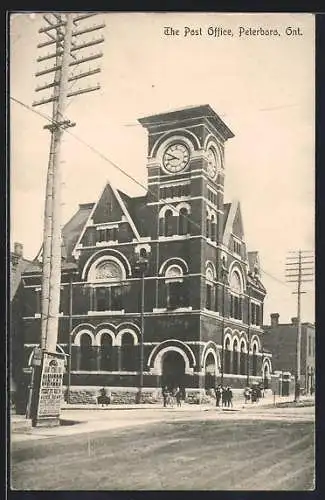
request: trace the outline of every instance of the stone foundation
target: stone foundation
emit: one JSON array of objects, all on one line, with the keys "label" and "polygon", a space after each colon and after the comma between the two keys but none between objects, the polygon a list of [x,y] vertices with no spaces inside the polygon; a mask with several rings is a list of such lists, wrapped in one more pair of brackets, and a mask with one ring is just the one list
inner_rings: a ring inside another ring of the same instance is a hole
[{"label": "stone foundation", "polygon": [[[95,386],[72,386],[70,389],[70,404],[97,404],[98,398],[101,387]],[[110,404],[136,404],[137,398],[138,388],[128,387],[106,387],[107,394],[110,398]],[[185,402],[191,404],[207,404],[213,401],[213,397],[207,395],[205,389],[188,389],[186,392],[186,397]],[[163,401],[161,389],[154,388],[143,388],[142,393],[142,404],[163,404]]]},{"label": "stone foundation", "polygon": [[[72,386],[70,389],[70,404],[97,404],[101,387],[95,386]],[[137,403],[137,397],[138,389],[133,387],[106,387],[107,394],[110,398],[110,404],[115,405],[127,404],[132,405]],[[196,389],[187,389],[186,394],[185,403],[192,404],[215,404],[215,397],[214,390]],[[143,388],[141,404],[163,404],[161,389]],[[233,402],[244,402],[243,389],[232,389],[233,395]],[[265,390],[265,397],[272,395],[272,390]]]}]

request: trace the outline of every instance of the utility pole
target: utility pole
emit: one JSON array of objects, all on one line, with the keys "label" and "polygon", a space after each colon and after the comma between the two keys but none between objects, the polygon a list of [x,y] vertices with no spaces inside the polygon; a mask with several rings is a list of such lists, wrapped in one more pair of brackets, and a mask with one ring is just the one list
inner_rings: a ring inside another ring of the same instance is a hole
[{"label": "utility pole", "polygon": [[250,379],[250,348],[251,338],[250,340],[251,332],[251,293],[250,286],[248,283],[248,328],[247,333],[248,337],[247,358],[247,368],[246,366],[247,373],[246,382],[246,386],[249,387]]},{"label": "utility pole", "polygon": [[144,332],[145,324],[144,320],[145,298],[145,274],[147,270],[148,266],[148,258],[140,256],[138,262],[137,260],[136,269],[141,277],[141,302],[140,306],[141,324],[140,347],[140,356],[139,360],[140,362],[139,379],[139,383],[138,392],[136,396],[136,403],[139,404],[142,402],[143,383],[144,367]]},{"label": "utility pole", "polygon": [[221,347],[221,385],[223,388],[224,374],[224,363],[225,351],[224,347],[225,327],[225,297],[226,291],[227,275],[228,273],[226,268],[223,264],[221,274],[223,286],[222,315],[222,326]]},{"label": "utility pole", "polygon": [[[51,13],[42,16],[46,25],[39,29],[40,34],[47,36],[47,40],[38,44],[37,49],[54,46],[56,51],[38,57],[37,62],[42,63],[55,59],[54,66],[40,69],[35,76],[39,78],[46,77],[50,74],[54,74],[52,83],[43,82],[36,88],[36,92],[52,89],[53,94],[35,102],[32,106],[38,106],[53,103],[52,116],[52,123],[43,127],[51,132],[51,141],[47,177],[44,217],[42,260],[43,269],[42,275],[41,332],[41,348],[43,355],[41,366],[39,370],[40,380],[35,384],[36,412],[34,416],[35,426],[45,414],[48,419],[55,414],[54,420],[58,421],[57,415],[60,408],[60,401],[61,395],[58,388],[62,390],[62,380],[63,372],[57,359],[56,349],[58,336],[61,276],[61,146],[64,130],[76,125],[65,117],[68,98],[100,89],[100,84],[72,90],[72,85],[83,78],[91,76],[100,72],[100,67],[95,67],[75,74],[72,70],[85,63],[103,57],[103,52],[87,54],[87,50],[95,45],[101,44],[104,40],[104,36],[89,40],[82,37],[104,28],[105,24],[101,24],[80,28],[78,23],[96,14]],[[54,392],[50,397],[44,396],[50,392],[50,377],[47,376],[47,387],[42,398],[42,372],[52,373],[56,375],[53,379]],[[48,409],[52,404],[52,410]]]},{"label": "utility pole", "polygon": [[286,269],[286,281],[292,283],[297,283],[297,290],[291,293],[297,294],[297,330],[296,353],[295,391],[295,401],[298,401],[300,396],[301,361],[301,295],[305,293],[302,289],[302,283],[313,281],[310,277],[314,276],[314,267],[305,267],[309,265],[314,265],[313,252],[309,251],[298,250],[292,252],[287,256]]}]

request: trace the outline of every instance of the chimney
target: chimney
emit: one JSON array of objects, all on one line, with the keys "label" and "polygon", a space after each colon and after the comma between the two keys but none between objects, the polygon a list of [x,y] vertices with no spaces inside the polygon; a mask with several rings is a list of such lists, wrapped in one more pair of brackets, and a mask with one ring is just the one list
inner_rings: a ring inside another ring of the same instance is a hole
[{"label": "chimney", "polygon": [[23,256],[23,244],[19,243],[20,242],[15,242],[14,245],[14,253],[20,258],[24,257]]},{"label": "chimney", "polygon": [[272,313],[270,314],[271,322],[271,327],[277,327],[279,323],[279,313]]},{"label": "chimney", "polygon": [[296,317],[292,317],[291,320],[292,324],[296,326],[298,325],[298,318]]}]

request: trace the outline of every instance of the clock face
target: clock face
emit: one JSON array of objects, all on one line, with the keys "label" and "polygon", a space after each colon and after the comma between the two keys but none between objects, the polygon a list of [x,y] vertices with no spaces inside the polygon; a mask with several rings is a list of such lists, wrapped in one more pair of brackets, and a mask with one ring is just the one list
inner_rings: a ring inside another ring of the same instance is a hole
[{"label": "clock face", "polygon": [[208,161],[207,170],[208,175],[212,178],[214,178],[216,174],[217,170],[217,163],[216,156],[213,150],[211,149],[209,149],[207,153],[207,157]]},{"label": "clock face", "polygon": [[189,161],[190,155],[189,150],[184,144],[180,143],[174,143],[167,148],[163,156],[163,165],[168,172],[172,173],[176,173],[182,171],[187,165]]}]

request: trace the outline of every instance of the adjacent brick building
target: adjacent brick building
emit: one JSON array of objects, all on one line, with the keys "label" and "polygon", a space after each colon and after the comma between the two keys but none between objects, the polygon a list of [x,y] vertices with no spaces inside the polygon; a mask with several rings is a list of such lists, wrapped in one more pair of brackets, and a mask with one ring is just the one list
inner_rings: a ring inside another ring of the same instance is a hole
[{"label": "adjacent brick building", "polygon": [[[292,323],[279,323],[279,313],[271,313],[271,325],[267,325],[263,326],[264,332],[264,344],[266,348],[272,351],[272,364],[274,372],[289,372],[295,375],[297,366],[297,341],[298,325],[297,318],[292,318]],[[302,323],[301,328],[301,359],[300,363],[301,367],[301,386],[308,393],[315,389],[315,325],[310,323]]]},{"label": "adjacent brick building", "polygon": [[[123,398],[123,394],[134,394],[139,384],[141,344],[143,339],[144,393],[153,395],[164,384],[185,386],[190,394],[199,393],[219,382],[223,372],[225,383],[241,389],[246,383],[248,369],[251,381],[270,381],[271,355],[263,348],[263,303],[266,291],[261,282],[258,253],[247,251],[239,202],[224,203],[225,155],[225,142],[234,135],[208,104],[147,117],[139,120],[148,132],[148,191],[146,195],[132,198],[108,182],[96,203],[83,204],[63,229],[61,306],[58,347],[71,355],[71,366],[69,384],[71,394],[80,398],[97,393],[101,386],[109,387],[116,398]],[[28,310],[24,313],[25,367],[30,363],[33,348],[40,342],[40,304],[41,264],[35,263],[24,274],[24,292]],[[142,282],[144,286],[143,316],[141,298]]]}]

